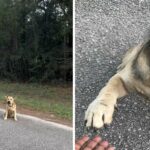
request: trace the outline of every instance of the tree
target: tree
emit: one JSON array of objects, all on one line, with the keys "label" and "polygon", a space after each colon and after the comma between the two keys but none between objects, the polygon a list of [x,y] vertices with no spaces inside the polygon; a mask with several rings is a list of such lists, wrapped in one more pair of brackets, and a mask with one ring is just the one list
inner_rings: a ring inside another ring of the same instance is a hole
[{"label": "tree", "polygon": [[19,0],[0,0],[0,55],[2,59],[0,61],[0,66],[1,70],[0,75],[1,78],[15,81],[36,82],[42,82],[63,81],[72,80],[72,1],[70,0]]}]

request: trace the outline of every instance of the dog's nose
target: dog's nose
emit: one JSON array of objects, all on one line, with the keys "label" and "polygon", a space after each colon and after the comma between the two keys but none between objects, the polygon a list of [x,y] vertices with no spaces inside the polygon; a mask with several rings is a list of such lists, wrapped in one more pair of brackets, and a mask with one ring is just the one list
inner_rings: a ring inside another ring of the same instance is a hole
[{"label": "dog's nose", "polygon": [[10,104],[10,101],[6,102],[9,104]]}]

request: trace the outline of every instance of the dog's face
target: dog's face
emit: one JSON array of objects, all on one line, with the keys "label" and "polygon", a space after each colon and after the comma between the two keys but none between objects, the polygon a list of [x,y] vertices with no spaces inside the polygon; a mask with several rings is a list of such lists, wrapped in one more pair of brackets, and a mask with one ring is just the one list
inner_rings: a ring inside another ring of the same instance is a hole
[{"label": "dog's face", "polygon": [[12,106],[14,102],[14,98],[10,96],[5,96],[6,100],[8,106]]}]

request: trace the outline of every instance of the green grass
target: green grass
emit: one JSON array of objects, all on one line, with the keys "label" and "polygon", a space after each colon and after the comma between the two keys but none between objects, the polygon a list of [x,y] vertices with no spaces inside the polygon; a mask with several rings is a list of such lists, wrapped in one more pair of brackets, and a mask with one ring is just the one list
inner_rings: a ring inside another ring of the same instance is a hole
[{"label": "green grass", "polygon": [[49,113],[51,113],[58,117],[63,118],[70,120],[72,119],[72,91],[71,86],[63,86],[45,85],[37,84],[17,83],[13,83],[0,81],[0,101],[2,102],[4,101],[4,97],[5,95],[9,95],[14,96],[17,104],[18,105],[24,108],[28,108],[34,110]]}]

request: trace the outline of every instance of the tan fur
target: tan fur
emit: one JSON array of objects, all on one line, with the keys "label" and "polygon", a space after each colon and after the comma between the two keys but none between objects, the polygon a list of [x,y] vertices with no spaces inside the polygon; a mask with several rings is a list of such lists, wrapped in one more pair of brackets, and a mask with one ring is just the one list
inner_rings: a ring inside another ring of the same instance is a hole
[{"label": "tan fur", "polygon": [[5,96],[6,102],[6,109],[4,115],[4,120],[7,120],[7,118],[14,118],[15,121],[17,121],[16,110],[16,105],[14,101],[14,98],[10,96]]},{"label": "tan fur", "polygon": [[[110,79],[106,85],[100,92],[96,99],[90,104],[85,114],[85,120],[87,121],[86,126],[88,127],[92,126],[96,128],[100,128],[101,127],[105,124],[110,124],[112,121],[112,119],[114,111],[114,107],[115,107],[117,103],[117,99],[126,95],[130,92],[137,91],[147,96],[150,96],[150,65],[149,67],[147,58],[150,58],[145,55],[144,51],[142,51],[143,44],[139,44],[138,46],[134,48],[129,50],[126,54],[123,60],[121,65],[118,68],[118,70],[116,74]],[[134,64],[135,62],[137,69],[138,67],[137,75],[136,73],[136,69],[134,74]],[[138,71],[141,73],[139,73],[142,77],[142,79],[138,79]]]}]

